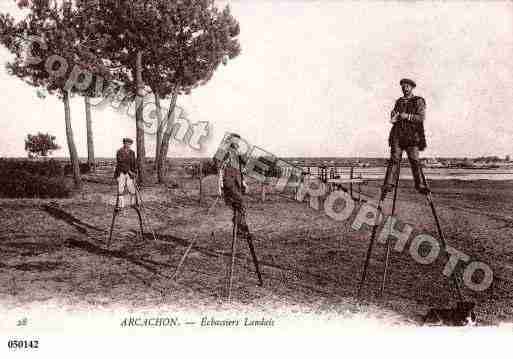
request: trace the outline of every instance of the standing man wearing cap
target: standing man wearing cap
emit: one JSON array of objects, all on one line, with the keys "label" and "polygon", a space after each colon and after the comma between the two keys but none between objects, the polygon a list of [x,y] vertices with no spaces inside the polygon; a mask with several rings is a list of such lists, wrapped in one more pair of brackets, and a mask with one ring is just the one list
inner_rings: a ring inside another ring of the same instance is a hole
[{"label": "standing man wearing cap", "polygon": [[223,195],[225,203],[233,209],[234,213],[233,222],[237,224],[238,230],[240,235],[249,235],[249,230],[246,221],[246,212],[243,200],[243,196],[246,192],[247,186],[243,178],[242,169],[245,163],[238,150],[239,146],[237,142],[240,137],[238,134],[232,134],[225,140],[229,143],[227,151],[219,167],[219,195]]},{"label": "standing man wearing cap", "polygon": [[230,134],[225,140],[228,145],[228,147],[219,166],[219,194],[223,195],[225,203],[233,209],[233,224],[237,231],[233,230],[232,249],[232,260],[230,269],[228,297],[230,297],[235,259],[236,238],[240,236],[246,239],[259,281],[259,285],[263,285],[262,277],[259,266],[253,243],[253,238],[249,230],[246,220],[246,211],[242,196],[247,192],[247,186],[244,180],[242,167],[245,165],[245,160],[239,152],[239,146],[240,136],[236,134]]},{"label": "standing man wearing cap", "polygon": [[415,186],[418,192],[425,194],[429,191],[421,181],[419,151],[423,151],[426,147],[426,143],[424,130],[424,126],[426,103],[422,97],[413,95],[413,90],[416,86],[415,82],[410,79],[401,79],[400,84],[404,96],[397,100],[391,114],[391,122],[393,126],[390,132],[389,139],[389,146],[391,147],[390,164],[390,169],[387,174],[383,188],[384,193],[391,191],[395,184],[396,177],[398,172],[402,156],[402,152],[406,151],[410,164]]},{"label": "standing man wearing cap", "polygon": [[136,159],[134,151],[129,148],[133,144],[133,140],[129,138],[123,138],[123,147],[118,150],[116,154],[116,159],[117,161],[114,176],[117,180],[118,186],[118,197],[121,201],[120,207],[123,207],[122,196],[126,188],[130,195],[130,204],[136,204],[136,193],[134,184],[134,180],[136,172]]}]

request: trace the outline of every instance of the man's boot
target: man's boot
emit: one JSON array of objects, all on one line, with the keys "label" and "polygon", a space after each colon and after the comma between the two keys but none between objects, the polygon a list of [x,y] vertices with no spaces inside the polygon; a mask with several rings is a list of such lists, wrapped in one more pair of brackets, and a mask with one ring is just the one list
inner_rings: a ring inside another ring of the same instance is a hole
[{"label": "man's boot", "polygon": [[398,176],[397,169],[399,168],[400,164],[400,159],[399,161],[391,159],[387,164],[387,166],[385,176],[384,183],[382,187],[381,199],[384,199],[386,197],[387,193],[392,192],[395,186],[393,182],[393,176],[394,178]]},{"label": "man's boot", "polygon": [[420,169],[418,168],[412,168],[412,174],[414,178],[414,182],[415,188],[419,193],[423,195],[426,195],[431,192],[430,191],[428,187],[424,184],[421,184],[420,171]]}]

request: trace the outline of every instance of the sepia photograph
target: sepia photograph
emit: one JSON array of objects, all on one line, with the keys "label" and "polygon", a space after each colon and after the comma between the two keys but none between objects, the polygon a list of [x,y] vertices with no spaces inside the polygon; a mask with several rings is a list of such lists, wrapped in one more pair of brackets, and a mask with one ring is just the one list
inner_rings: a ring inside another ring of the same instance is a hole
[{"label": "sepia photograph", "polygon": [[[142,348],[184,345],[184,355],[205,356],[223,347],[227,355],[259,356],[331,356],[330,346],[347,345],[344,356],[373,356],[391,352],[389,341],[415,337],[421,347],[436,342],[454,354],[494,353],[487,345],[476,348],[470,343],[512,340],[513,328],[513,15],[513,1],[141,0],[0,0],[0,8],[0,298],[0,344],[8,359],[26,351],[45,358],[75,354],[143,356]],[[433,357],[408,340],[417,356]]]}]

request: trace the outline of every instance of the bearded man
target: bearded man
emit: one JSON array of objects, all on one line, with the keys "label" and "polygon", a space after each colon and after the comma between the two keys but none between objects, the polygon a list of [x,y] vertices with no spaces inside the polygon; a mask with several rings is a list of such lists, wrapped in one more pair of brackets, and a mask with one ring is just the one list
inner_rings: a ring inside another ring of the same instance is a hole
[{"label": "bearded man", "polygon": [[393,189],[398,173],[403,151],[407,153],[416,190],[422,194],[427,194],[429,191],[422,180],[420,172],[420,165],[419,152],[426,148],[426,142],[424,130],[426,103],[422,97],[413,95],[413,89],[417,86],[413,80],[404,78],[400,80],[400,84],[403,94],[403,96],[397,100],[391,114],[391,122],[393,125],[389,135],[389,145],[391,149],[389,168],[385,179],[385,183],[383,187],[383,194],[385,194]]}]

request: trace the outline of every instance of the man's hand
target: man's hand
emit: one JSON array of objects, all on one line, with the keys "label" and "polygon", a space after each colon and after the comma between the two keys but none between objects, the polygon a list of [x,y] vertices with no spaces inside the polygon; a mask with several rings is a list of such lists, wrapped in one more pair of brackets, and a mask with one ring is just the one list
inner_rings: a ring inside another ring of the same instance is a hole
[{"label": "man's hand", "polygon": [[400,114],[400,119],[405,120],[407,120],[409,116],[407,113],[404,112]]},{"label": "man's hand", "polygon": [[398,113],[394,113],[391,118],[390,122],[393,124],[397,121],[397,117],[400,115]]},{"label": "man's hand", "polygon": [[249,188],[247,184],[246,185],[245,181],[242,181],[242,188],[243,194],[246,194],[248,192]]},{"label": "man's hand", "polygon": [[135,173],[131,171],[128,171],[128,174],[131,179],[134,179],[135,177]]}]

